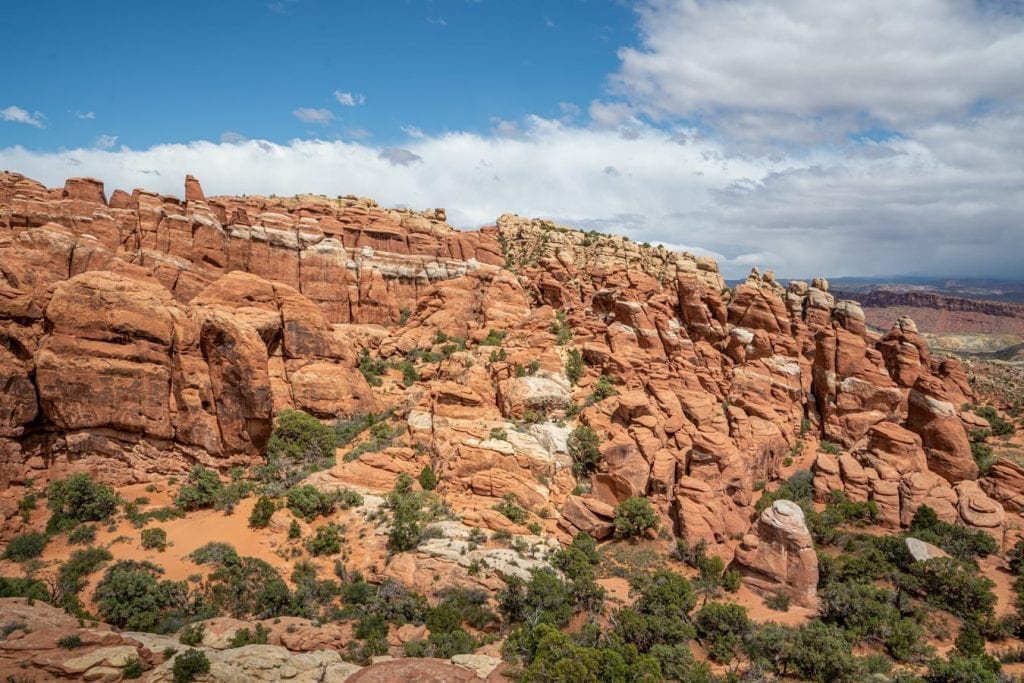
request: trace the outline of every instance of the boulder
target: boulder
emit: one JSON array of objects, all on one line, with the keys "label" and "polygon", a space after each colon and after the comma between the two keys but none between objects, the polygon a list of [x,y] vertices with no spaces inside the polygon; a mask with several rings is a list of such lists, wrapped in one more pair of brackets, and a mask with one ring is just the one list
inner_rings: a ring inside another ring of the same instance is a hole
[{"label": "boulder", "polygon": [[734,563],[743,576],[743,581],[752,589],[764,595],[784,593],[800,604],[810,606],[815,604],[818,579],[818,561],[813,546],[813,542],[806,526],[802,509],[795,502],[779,499],[761,513],[751,538],[746,536],[736,552]]}]

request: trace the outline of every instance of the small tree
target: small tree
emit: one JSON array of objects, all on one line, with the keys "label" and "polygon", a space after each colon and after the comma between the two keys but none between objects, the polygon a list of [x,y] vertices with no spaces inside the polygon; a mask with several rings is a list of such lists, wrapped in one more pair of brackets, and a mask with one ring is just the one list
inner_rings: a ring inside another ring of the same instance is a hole
[{"label": "small tree", "polygon": [[435,489],[438,483],[437,478],[431,466],[426,464],[421,471],[418,478],[421,487],[426,491],[431,491]]},{"label": "small tree", "polygon": [[28,533],[12,538],[8,544],[2,556],[5,559],[17,561],[24,561],[39,557],[42,553],[48,541],[47,536],[41,533]]},{"label": "small tree", "polygon": [[93,482],[88,474],[74,474],[65,479],[52,481],[47,489],[47,504],[53,514],[47,525],[47,532],[56,532],[68,530],[80,522],[97,521],[106,521],[116,512],[120,499],[111,487]]},{"label": "small tree", "polygon": [[615,507],[614,516],[615,536],[622,538],[632,538],[644,534],[647,530],[657,528],[659,518],[647,498],[634,496]]},{"label": "small tree", "polygon": [[330,427],[322,424],[314,417],[301,411],[291,410],[284,410],[278,416],[276,424],[267,446],[267,465],[263,468],[262,475],[265,480],[281,482],[285,488],[292,486],[314,469],[326,467],[333,463],[337,438],[334,430]]},{"label": "small tree", "polygon": [[333,523],[329,523],[316,529],[314,537],[307,542],[307,548],[312,555],[317,556],[338,554],[341,550],[341,528],[337,525]]},{"label": "small tree", "polygon": [[572,384],[575,385],[582,379],[584,372],[584,364],[583,357],[579,350],[575,349],[571,349],[568,353],[565,363],[565,368],[566,374]]},{"label": "small tree", "polygon": [[599,438],[593,429],[585,425],[579,425],[571,432],[567,442],[569,453],[573,460],[573,471],[576,476],[582,476],[590,473],[597,469],[601,456],[599,448]]},{"label": "small tree", "polygon": [[201,465],[197,464],[190,471],[186,483],[179,490],[175,498],[175,504],[185,510],[194,510],[212,507],[224,486],[216,472]]},{"label": "small tree", "polygon": [[247,522],[251,528],[265,528],[268,526],[277,506],[274,500],[266,496],[261,496],[256,502]]},{"label": "small tree", "polygon": [[190,648],[183,653],[176,656],[174,662],[172,671],[173,675],[174,683],[191,683],[200,675],[208,674],[211,668],[209,660],[207,656],[203,651]]},{"label": "small tree", "polygon": [[143,549],[156,549],[161,552],[165,551],[167,544],[167,535],[165,530],[161,528],[148,528],[141,531],[141,544]]}]

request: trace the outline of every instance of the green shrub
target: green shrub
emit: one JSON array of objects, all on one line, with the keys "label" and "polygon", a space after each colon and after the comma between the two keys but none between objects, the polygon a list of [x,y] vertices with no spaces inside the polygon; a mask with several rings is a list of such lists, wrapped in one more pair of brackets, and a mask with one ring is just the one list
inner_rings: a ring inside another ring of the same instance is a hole
[{"label": "green shrub", "polygon": [[431,466],[426,464],[421,471],[418,478],[419,483],[422,489],[426,491],[432,491],[436,488],[438,481],[436,476]]},{"label": "green shrub", "polygon": [[580,351],[576,349],[570,349],[565,362],[565,372],[571,383],[575,386],[582,379],[584,372],[584,362],[583,357]]},{"label": "green shrub", "polygon": [[187,478],[187,483],[181,486],[175,498],[175,505],[184,510],[194,510],[213,507],[215,503],[217,496],[222,490],[224,486],[216,472],[201,465],[197,464],[192,467]]},{"label": "green shrub", "polygon": [[201,644],[205,636],[205,625],[200,623],[186,625],[179,633],[179,642],[184,645],[192,646]]},{"label": "green shrub", "polygon": [[1013,423],[1001,417],[992,406],[985,406],[975,410],[975,413],[988,421],[990,425],[992,434],[996,436],[1007,436],[1011,435],[1016,431]]},{"label": "green shrub", "polygon": [[77,597],[86,584],[84,577],[94,572],[104,563],[112,559],[112,554],[104,548],[89,547],[85,549],[80,549],[73,552],[68,560],[62,564],[58,571],[56,586],[59,604],[70,611],[76,611],[81,607]]},{"label": "green shrub", "polygon": [[103,522],[107,521],[116,513],[120,499],[111,487],[93,482],[88,474],[74,474],[65,479],[55,480],[47,487],[47,503],[52,514],[47,526],[47,532],[57,532],[69,530],[80,522],[98,521]]},{"label": "green shrub", "polygon": [[50,593],[46,584],[41,581],[27,578],[4,577],[0,576],[0,598],[15,597],[24,598],[30,601],[38,600],[44,602],[49,602],[50,598]]},{"label": "green shrub", "polygon": [[105,621],[126,630],[152,631],[172,609],[179,607],[187,602],[187,586],[183,583],[157,579],[163,569],[151,563],[123,560],[111,566],[97,586],[94,597],[100,617]]},{"label": "green shrub", "polygon": [[133,655],[128,658],[122,668],[122,678],[125,680],[132,680],[140,678],[144,672],[144,668],[142,663],[138,657]]},{"label": "green shrub", "polygon": [[694,619],[694,625],[698,636],[705,644],[710,658],[717,663],[727,663],[735,657],[745,637],[752,627],[745,608],[739,605],[713,602],[707,604],[698,611]]},{"label": "green shrub", "polygon": [[573,471],[577,477],[586,475],[596,470],[601,458],[599,447],[600,442],[597,433],[587,425],[578,425],[570,434],[567,441],[569,453],[573,460]]},{"label": "green shrub", "polygon": [[915,537],[938,546],[961,561],[972,561],[978,557],[986,557],[999,551],[999,546],[993,537],[986,532],[978,529],[973,529],[941,521],[930,507],[922,505],[916,510],[909,530]]},{"label": "green shrub", "polygon": [[422,495],[412,490],[412,479],[408,474],[402,473],[398,477],[392,491],[388,493],[385,502],[385,507],[390,511],[391,521],[388,539],[388,548],[393,552],[402,552],[416,547],[420,543],[422,531],[421,524],[423,517],[422,513],[423,501]]},{"label": "green shrub", "polygon": [[620,538],[632,538],[644,534],[647,530],[657,528],[659,518],[647,498],[634,496],[621,503],[615,507],[614,515],[615,535]]},{"label": "green shrub", "polygon": [[17,505],[20,516],[23,522],[28,522],[31,516],[31,512],[37,508],[38,497],[35,492],[29,492],[20,499]]},{"label": "green shrub", "polygon": [[370,357],[368,349],[363,348],[360,352],[358,358],[358,369],[364,377],[368,384],[372,386],[381,386],[382,382],[381,376],[385,371],[385,365],[383,361],[375,360]]},{"label": "green shrub", "polygon": [[490,430],[489,437],[491,440],[504,441],[508,441],[508,434],[505,429],[496,427]]},{"label": "green shrub", "polygon": [[314,536],[307,541],[306,546],[309,551],[313,556],[332,555],[339,553],[342,545],[341,540],[341,529],[337,524],[329,523],[316,528]]},{"label": "green shrub", "polygon": [[789,648],[781,658],[785,667],[801,678],[819,683],[853,683],[863,680],[864,671],[852,653],[851,644],[845,638],[840,628],[814,620],[792,633]]},{"label": "green shrub", "polygon": [[618,393],[612,384],[611,378],[602,374],[595,384],[591,397],[591,402],[599,402]]},{"label": "green shrub", "polygon": [[504,494],[502,502],[493,506],[493,509],[499,512],[515,524],[524,524],[528,518],[528,512],[523,508],[517,504],[517,498],[512,492]]},{"label": "green shrub", "polygon": [[839,445],[835,444],[827,439],[822,439],[818,447],[819,452],[822,452],[830,454],[837,455],[841,453],[842,449]]},{"label": "green shrub", "polygon": [[259,529],[268,527],[271,519],[277,508],[276,502],[273,499],[266,496],[261,496],[255,503],[248,519],[248,524],[250,528]]},{"label": "green shrub", "polygon": [[96,537],[96,525],[81,524],[72,529],[68,536],[68,542],[77,545],[88,545],[94,542]]},{"label": "green shrub", "polygon": [[953,655],[947,660],[936,659],[931,662],[928,670],[923,678],[926,683],[998,683],[1001,679],[999,675],[1000,664],[991,657],[964,657]]},{"label": "green shrub", "polygon": [[172,670],[174,683],[192,683],[198,676],[210,673],[210,663],[208,658],[204,651],[191,648],[182,653],[175,656]]},{"label": "green shrub", "polygon": [[278,415],[276,424],[267,445],[267,463],[260,471],[260,478],[269,483],[288,488],[316,469],[323,469],[333,465],[337,439],[335,430],[319,422],[316,418],[301,411],[285,410]]},{"label": "green shrub", "polygon": [[266,626],[258,623],[255,627],[254,633],[247,628],[237,629],[228,642],[228,648],[236,648],[248,645],[259,645],[268,643],[269,630]]},{"label": "green shrub", "polygon": [[301,528],[297,520],[293,519],[289,525],[288,534],[288,540],[296,540],[301,538]]},{"label": "green shrub", "polygon": [[763,599],[765,606],[772,610],[782,612],[788,612],[791,600],[789,595],[782,593],[776,593]]},{"label": "green shrub", "polygon": [[28,533],[12,538],[6,547],[2,556],[5,559],[16,561],[23,561],[39,557],[42,553],[48,541],[47,535],[40,533]]},{"label": "green shrub", "polygon": [[56,641],[59,648],[71,650],[83,646],[83,642],[81,636],[77,633],[73,633],[62,637]]},{"label": "green shrub", "polygon": [[978,466],[980,476],[986,476],[989,472],[996,459],[993,453],[992,447],[982,442],[971,442],[971,452],[974,460]]},{"label": "green shrub", "polygon": [[490,329],[487,336],[480,344],[487,346],[500,346],[507,335],[507,331],[501,331],[493,329]]},{"label": "green shrub", "polygon": [[167,545],[167,535],[165,530],[160,528],[148,528],[141,531],[141,544],[143,549],[156,549],[161,552],[165,550]]}]

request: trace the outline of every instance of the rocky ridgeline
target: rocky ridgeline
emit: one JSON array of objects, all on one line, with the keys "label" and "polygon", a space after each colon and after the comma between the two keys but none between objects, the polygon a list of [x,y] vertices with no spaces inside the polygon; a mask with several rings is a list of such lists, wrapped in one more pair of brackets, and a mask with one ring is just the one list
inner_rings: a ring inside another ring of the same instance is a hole
[{"label": "rocky ridgeline", "polygon": [[[579,530],[603,540],[612,534],[613,507],[632,496],[647,496],[660,515],[667,545],[674,536],[707,540],[716,554],[733,560],[755,590],[788,592],[797,602],[813,603],[817,566],[802,517],[782,504],[756,514],[757,489],[802,467],[813,469],[817,498],[842,489],[853,501],[875,500],[883,526],[904,526],[923,503],[945,520],[985,529],[1004,540],[1004,506],[1017,511],[1022,472],[1006,463],[980,488],[967,434],[980,418],[959,409],[973,397],[959,362],[932,358],[911,320],[902,318],[884,337],[868,333],[859,304],[834,299],[825,280],[783,286],[758,272],[730,291],[712,260],[506,214],[480,232],[453,231],[441,212],[384,211],[367,199],[204,197],[197,181],[187,178],[184,200],[137,190],[106,195],[99,181],[73,178],[57,191],[12,173],[0,177],[0,424],[3,536],[19,530],[16,503],[21,485],[84,469],[113,484],[156,481],[201,462],[219,469],[259,463],[276,413],[293,406],[325,419],[393,408],[408,432],[401,441],[312,476],[321,489],[352,485],[370,493],[389,490],[397,475],[431,464],[440,482],[436,491],[468,526],[450,530],[449,540],[475,526],[525,535],[528,530],[492,508],[507,494],[540,516],[543,538],[566,540]],[[421,588],[443,579],[494,589],[494,578],[471,578],[449,541],[390,557],[381,573]],[[588,490],[573,474],[568,435],[579,424],[598,435],[600,458]],[[390,374],[375,388],[356,367],[360,353],[407,366],[407,387]],[[574,383],[565,370],[573,349],[587,362]],[[818,438],[842,447],[839,454],[812,452]]]}]

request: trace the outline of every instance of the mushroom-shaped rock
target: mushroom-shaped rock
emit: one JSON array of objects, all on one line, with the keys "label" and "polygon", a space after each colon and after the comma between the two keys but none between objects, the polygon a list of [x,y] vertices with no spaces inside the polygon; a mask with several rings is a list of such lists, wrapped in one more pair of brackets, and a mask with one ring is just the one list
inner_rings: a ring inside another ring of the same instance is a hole
[{"label": "mushroom-shaped rock", "polygon": [[737,550],[734,562],[742,573],[744,582],[752,589],[762,594],[785,593],[800,604],[811,605],[815,603],[818,578],[818,560],[813,547],[813,543],[805,522],[803,510],[794,502],[787,500],[779,500],[762,512],[756,527],[756,543],[748,535]]}]

